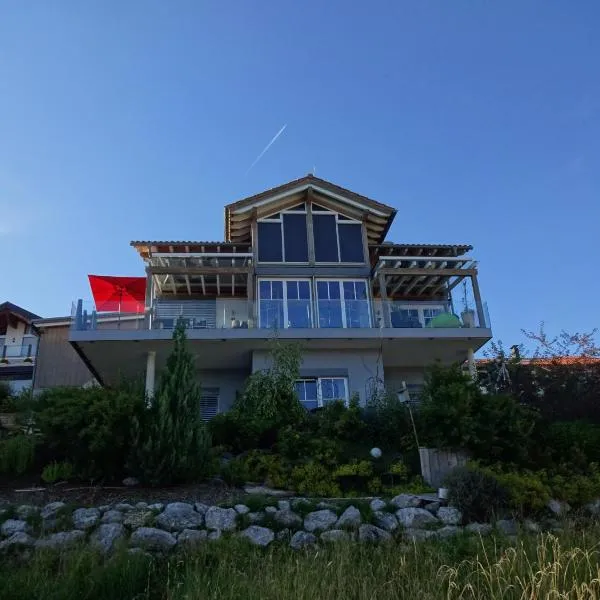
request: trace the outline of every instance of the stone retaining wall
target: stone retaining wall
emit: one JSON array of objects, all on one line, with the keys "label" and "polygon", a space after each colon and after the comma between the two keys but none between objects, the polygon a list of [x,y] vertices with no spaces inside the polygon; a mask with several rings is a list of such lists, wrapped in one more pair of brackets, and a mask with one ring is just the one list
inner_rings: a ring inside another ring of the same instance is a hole
[{"label": "stone retaining wall", "polygon": [[[200,503],[173,502],[166,505],[140,502],[135,505],[125,503],[74,509],[61,502],[54,502],[41,507],[26,505],[0,508],[0,554],[15,550],[37,548],[67,549],[84,542],[103,553],[110,554],[119,544],[127,545],[130,552],[164,553],[214,541],[226,536],[238,536],[255,545],[265,547],[273,543],[286,544],[297,550],[318,545],[353,540],[368,543],[397,542],[403,543],[435,538],[441,539],[461,534],[487,535],[495,530],[504,535],[516,535],[519,527],[532,532],[539,531],[541,526],[530,521],[519,524],[512,520],[502,520],[495,523],[464,523],[462,515],[457,509],[410,495],[402,494],[390,500],[376,498],[367,503],[349,500],[339,503],[328,501],[315,504],[302,499],[276,500],[256,511],[243,503],[232,506],[210,506]],[[558,527],[558,522],[547,521],[546,526],[551,529]]]}]

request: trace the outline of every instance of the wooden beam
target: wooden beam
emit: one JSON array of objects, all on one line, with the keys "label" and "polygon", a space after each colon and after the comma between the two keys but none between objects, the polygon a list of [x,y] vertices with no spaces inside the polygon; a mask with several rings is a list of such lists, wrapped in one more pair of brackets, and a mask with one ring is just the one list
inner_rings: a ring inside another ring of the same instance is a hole
[{"label": "wooden beam", "polygon": [[211,266],[193,267],[178,267],[156,266],[148,267],[153,275],[204,275],[215,274],[219,275],[246,274],[251,270],[251,266],[235,267],[215,267]]},{"label": "wooden beam", "polygon": [[380,294],[382,302],[382,309],[383,327],[387,328],[391,327],[390,320],[390,310],[387,293],[385,278],[381,273],[378,278],[380,290]]},{"label": "wooden beam", "polygon": [[258,263],[258,236],[257,232],[258,228],[257,226],[258,212],[256,208],[251,212],[251,222],[250,226],[251,234],[251,238],[253,257],[253,263],[256,264]]},{"label": "wooden beam", "polygon": [[248,319],[255,323],[255,315],[254,290],[254,274],[251,270],[247,275],[247,287],[248,309]]},{"label": "wooden beam", "polygon": [[363,248],[363,262],[368,263],[370,262],[368,246],[369,246],[367,231],[367,224],[366,219],[367,218],[363,217],[361,228],[361,232]]},{"label": "wooden beam", "polygon": [[460,283],[462,282],[465,277],[466,276],[460,276],[452,282],[452,283],[448,285],[448,290],[449,292],[453,289]]},{"label": "wooden beam", "polygon": [[[434,275],[432,276],[426,280],[422,287],[417,290],[417,295],[421,295],[425,289],[434,283],[440,278],[438,277],[440,276]],[[439,268],[444,269],[446,266],[447,262],[443,262],[440,266]]]},{"label": "wooden beam", "polygon": [[314,194],[312,188],[309,187],[306,192],[306,196],[305,200],[307,209],[307,230],[308,252],[308,257],[309,265],[314,266],[315,262],[314,234],[313,221],[312,206]]},{"label": "wooden beam", "polygon": [[430,268],[426,269],[422,268],[402,268],[398,269],[388,268],[384,268],[379,271],[384,275],[409,276],[433,275],[444,276],[470,276],[478,274],[476,269],[450,269]]},{"label": "wooden beam", "polygon": [[[408,276],[402,276],[399,281],[394,287],[391,291],[392,296],[397,293],[397,292],[404,283],[406,280]],[[415,267],[416,263],[414,260],[411,264],[410,268],[411,268]]]},{"label": "wooden beam", "polygon": [[422,276],[415,276],[414,280],[410,283],[408,287],[404,290],[404,295],[408,295],[411,290],[424,278],[427,277],[424,275],[420,275]]},{"label": "wooden beam", "polygon": [[478,282],[476,274],[471,277],[473,292],[479,323],[479,327],[486,327],[486,322],[485,315]]}]

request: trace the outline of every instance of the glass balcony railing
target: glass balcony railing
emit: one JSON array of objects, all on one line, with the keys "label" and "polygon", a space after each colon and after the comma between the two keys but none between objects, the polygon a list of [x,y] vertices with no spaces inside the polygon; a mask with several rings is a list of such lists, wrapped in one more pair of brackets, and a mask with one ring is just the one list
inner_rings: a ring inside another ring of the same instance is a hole
[{"label": "glass balcony railing", "polygon": [[458,314],[452,311],[450,304],[444,303],[391,301],[381,303],[377,316],[379,326],[394,328],[490,328],[487,306],[483,305],[483,313],[481,319],[476,310],[468,309],[462,311]]},{"label": "glass balcony railing", "polygon": [[11,359],[29,359],[33,360],[35,358],[37,349],[37,341],[34,343],[10,344],[0,344],[0,360],[5,362]]},{"label": "glass balcony railing", "polygon": [[141,313],[121,311],[106,313],[96,311],[92,302],[77,301],[73,306],[71,328],[78,331],[101,329],[106,330],[149,330],[173,330],[180,319],[189,330],[216,329],[269,329],[273,330],[318,328],[325,329],[390,328],[394,329],[433,328],[490,328],[486,305],[480,318],[476,310],[466,310],[456,314],[449,303],[366,300],[320,299],[315,301],[306,299],[261,299],[253,303],[245,299],[218,299],[212,300],[161,301]]}]

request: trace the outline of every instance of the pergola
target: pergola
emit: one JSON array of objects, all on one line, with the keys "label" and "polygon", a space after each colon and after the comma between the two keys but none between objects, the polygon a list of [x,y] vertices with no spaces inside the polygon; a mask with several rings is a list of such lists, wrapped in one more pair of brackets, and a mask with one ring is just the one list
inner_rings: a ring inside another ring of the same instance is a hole
[{"label": "pergola", "polygon": [[138,252],[147,265],[148,283],[154,285],[154,295],[165,297],[174,296],[183,296],[203,298],[226,296],[247,298],[252,289],[252,251],[251,244],[203,241],[134,241],[130,243]]},{"label": "pergola", "polygon": [[400,244],[386,243],[369,247],[373,274],[373,293],[383,300],[448,300],[453,289],[466,278],[470,279],[479,322],[484,324],[486,320],[477,279],[477,263],[473,258],[465,255],[473,248],[469,245]]}]

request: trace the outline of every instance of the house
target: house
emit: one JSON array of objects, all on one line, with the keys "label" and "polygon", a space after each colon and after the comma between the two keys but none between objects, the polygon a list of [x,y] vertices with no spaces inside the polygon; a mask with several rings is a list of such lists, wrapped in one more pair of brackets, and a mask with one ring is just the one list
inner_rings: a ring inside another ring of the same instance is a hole
[{"label": "house", "polygon": [[0,304],[0,380],[8,383],[15,394],[32,385],[38,344],[38,337],[32,326],[33,321],[41,317],[8,301]]},{"label": "house", "polygon": [[[309,175],[225,206],[225,241],[131,241],[145,268],[144,289],[136,305],[119,306],[119,318],[105,315],[96,307],[77,301],[67,339],[92,375],[100,384],[111,384],[124,377],[144,376],[147,394],[154,394],[156,372],[163,366],[172,347],[172,331],[179,318],[186,323],[189,347],[196,357],[205,397],[203,408],[205,417],[230,408],[248,375],[269,365],[270,339],[301,342],[304,360],[296,390],[307,409],[319,406],[334,398],[348,399],[356,393],[364,404],[383,384],[390,391],[419,390],[425,368],[436,360],[449,363],[468,359],[493,336],[478,285],[476,264],[467,245],[393,243],[385,239],[396,214],[396,209],[319,178]],[[468,293],[474,307],[461,313],[456,297],[467,293],[460,284],[470,282]]]}]

